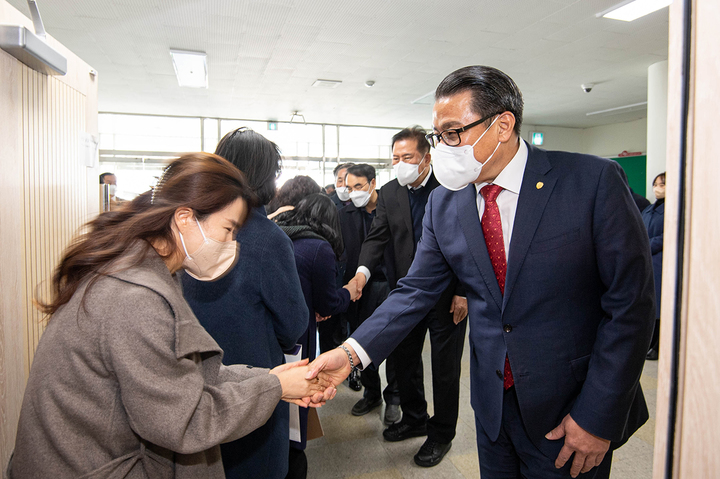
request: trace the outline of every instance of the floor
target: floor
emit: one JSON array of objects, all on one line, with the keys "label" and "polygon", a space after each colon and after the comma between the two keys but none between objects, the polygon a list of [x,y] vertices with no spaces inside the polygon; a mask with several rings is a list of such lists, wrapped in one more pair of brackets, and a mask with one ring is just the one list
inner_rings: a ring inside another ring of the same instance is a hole
[{"label": "floor", "polygon": [[[325,436],[307,443],[308,479],[324,479],[347,478],[361,479],[480,478],[476,453],[474,416],[470,405],[469,372],[469,350],[467,346],[463,355],[460,401],[460,411],[456,435],[451,450],[440,464],[432,468],[422,468],[414,464],[413,457],[424,442],[425,438],[415,438],[396,443],[384,441],[382,434],[384,407],[379,408],[362,417],[351,416],[350,411],[355,402],[362,397],[362,392],[352,391],[345,382],[339,387],[336,398],[318,410]],[[653,448],[657,383],[657,361],[648,361],[645,366],[641,381],[650,412],[650,420],[621,448],[615,451],[611,479],[643,479],[652,477]],[[429,343],[426,338],[424,353],[426,398],[432,399],[432,384],[430,378]],[[432,416],[432,402],[428,411]]]}]

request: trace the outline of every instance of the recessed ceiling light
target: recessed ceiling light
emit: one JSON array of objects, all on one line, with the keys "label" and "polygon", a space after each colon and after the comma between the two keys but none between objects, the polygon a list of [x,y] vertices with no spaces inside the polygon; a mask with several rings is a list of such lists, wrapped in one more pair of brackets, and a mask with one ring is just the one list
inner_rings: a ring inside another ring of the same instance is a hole
[{"label": "recessed ceiling light", "polygon": [[629,22],[668,6],[672,3],[672,0],[636,0],[632,1],[626,1],[596,15],[597,17],[601,17],[625,21]]},{"label": "recessed ceiling light", "polygon": [[170,51],[179,86],[183,87],[202,88],[208,88],[207,54],[203,52],[198,52],[175,50]]},{"label": "recessed ceiling light", "polygon": [[333,80],[317,79],[312,85],[313,87],[320,88],[335,88],[340,84],[343,82],[338,80]]}]

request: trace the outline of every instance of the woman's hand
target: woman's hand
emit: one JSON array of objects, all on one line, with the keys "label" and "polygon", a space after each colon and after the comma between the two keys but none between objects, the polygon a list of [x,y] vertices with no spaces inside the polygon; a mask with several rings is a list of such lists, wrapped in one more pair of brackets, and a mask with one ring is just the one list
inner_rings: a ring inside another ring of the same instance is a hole
[{"label": "woman's hand", "polygon": [[357,282],[353,280],[352,280],[346,285],[342,287],[347,290],[350,293],[351,301],[355,301],[360,298],[361,294],[361,290],[358,286]]},{"label": "woman's hand", "polygon": [[327,374],[319,374],[314,378],[309,380],[304,378],[308,375],[308,358],[297,362],[281,365],[271,370],[270,373],[276,375],[280,381],[282,389],[282,399],[286,401],[303,407],[314,406],[316,407],[322,405],[326,401],[334,397],[336,390],[333,385],[332,380]]}]

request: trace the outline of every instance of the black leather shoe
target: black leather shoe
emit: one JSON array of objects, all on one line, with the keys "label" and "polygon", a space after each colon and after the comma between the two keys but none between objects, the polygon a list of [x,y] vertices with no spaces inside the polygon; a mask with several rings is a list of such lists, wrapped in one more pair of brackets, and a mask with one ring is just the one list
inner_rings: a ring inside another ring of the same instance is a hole
[{"label": "black leather shoe", "polygon": [[401,413],[399,405],[388,404],[385,411],[384,420],[385,424],[390,425],[397,423],[401,420]]},{"label": "black leather shoe", "polygon": [[427,427],[425,422],[418,425],[410,425],[401,421],[400,423],[394,424],[383,431],[383,435],[386,441],[395,442],[400,441],[414,437],[418,437],[427,435]]},{"label": "black leather shoe", "polygon": [[372,410],[382,405],[383,401],[381,397],[373,400],[369,400],[363,397],[353,406],[352,411],[352,415],[357,416],[362,416],[368,413]]},{"label": "black leather shoe", "polygon": [[650,349],[647,354],[646,356],[646,360],[658,360],[658,351],[655,349]]},{"label": "black leather shoe", "polygon": [[348,378],[348,385],[352,390],[356,391],[360,391],[362,388],[362,384],[360,378],[359,372],[357,369],[353,369]]},{"label": "black leather shoe", "polygon": [[422,467],[433,467],[440,463],[451,447],[453,443],[442,444],[429,439],[427,439],[420,449],[418,453],[413,457],[416,464]]}]

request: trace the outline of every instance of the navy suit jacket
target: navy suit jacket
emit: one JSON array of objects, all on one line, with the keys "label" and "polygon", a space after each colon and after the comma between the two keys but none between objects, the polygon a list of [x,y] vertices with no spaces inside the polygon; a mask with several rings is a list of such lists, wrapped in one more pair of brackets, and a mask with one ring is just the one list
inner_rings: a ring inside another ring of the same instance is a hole
[{"label": "navy suit jacket", "polygon": [[502,415],[503,389],[502,373],[506,353],[511,363],[520,410],[530,439],[549,457],[555,459],[564,441],[548,441],[543,436],[559,424],[568,412],[583,429],[621,445],[649,417],[639,381],[654,322],[654,289],[648,237],[619,165],[613,161],[586,155],[545,151],[528,145],[529,153],[519,196],[509,253],[505,296],[501,294],[487,251],[476,203],[476,190],[473,184],[456,193],[440,187],[432,192],[425,213],[422,238],[409,273],[372,316],[352,335],[375,362],[383,359],[436,302],[455,274],[464,286],[469,306],[471,359],[471,402],[479,421],[491,440],[498,438]]}]

